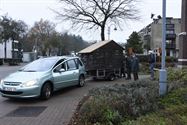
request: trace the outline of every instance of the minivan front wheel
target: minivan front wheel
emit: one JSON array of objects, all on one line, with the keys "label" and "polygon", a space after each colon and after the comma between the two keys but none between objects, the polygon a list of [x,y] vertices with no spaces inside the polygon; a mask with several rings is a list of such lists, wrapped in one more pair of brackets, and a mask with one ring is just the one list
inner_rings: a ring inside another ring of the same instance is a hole
[{"label": "minivan front wheel", "polygon": [[79,84],[78,85],[79,87],[83,87],[85,84],[85,78],[82,74],[79,78]]},{"label": "minivan front wheel", "polygon": [[49,99],[51,96],[52,92],[52,88],[50,83],[45,83],[42,88],[41,93],[41,98],[45,100]]}]

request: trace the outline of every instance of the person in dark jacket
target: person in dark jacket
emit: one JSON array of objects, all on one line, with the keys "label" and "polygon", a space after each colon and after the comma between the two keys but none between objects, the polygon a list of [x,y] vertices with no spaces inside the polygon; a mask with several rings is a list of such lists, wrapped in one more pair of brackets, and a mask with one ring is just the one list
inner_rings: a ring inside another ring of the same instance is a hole
[{"label": "person in dark jacket", "polygon": [[124,57],[122,62],[121,73],[121,77],[125,77],[126,79],[126,57]]},{"label": "person in dark jacket", "polygon": [[130,54],[126,57],[126,68],[127,78],[125,79],[130,80],[131,78],[131,72],[132,58]]},{"label": "person in dark jacket", "polygon": [[138,75],[139,69],[139,60],[135,54],[134,52],[132,55],[132,61],[131,70],[133,74],[134,79],[135,81],[139,79]]}]

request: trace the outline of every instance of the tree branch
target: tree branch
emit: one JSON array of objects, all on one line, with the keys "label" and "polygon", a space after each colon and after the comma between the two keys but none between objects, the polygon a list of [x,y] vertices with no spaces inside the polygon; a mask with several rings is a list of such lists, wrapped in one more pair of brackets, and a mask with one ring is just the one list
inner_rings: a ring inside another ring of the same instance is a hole
[{"label": "tree branch", "polygon": [[118,23],[119,28],[125,20],[125,19],[136,20],[140,17],[137,16],[138,11],[135,6],[135,3],[138,1],[136,0],[60,0],[61,3],[63,3],[63,11],[60,12],[52,10],[64,21],[71,21],[71,23],[75,26],[79,26],[79,24],[82,26],[88,26],[90,30],[91,29],[98,26],[99,27],[101,27],[101,31],[104,31],[105,25],[106,25],[108,20],[113,22]]}]

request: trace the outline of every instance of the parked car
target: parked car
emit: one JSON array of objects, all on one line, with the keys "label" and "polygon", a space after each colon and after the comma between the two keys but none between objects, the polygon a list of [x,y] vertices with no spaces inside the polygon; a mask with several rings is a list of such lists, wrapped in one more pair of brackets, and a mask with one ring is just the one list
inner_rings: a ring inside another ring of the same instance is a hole
[{"label": "parked car", "polygon": [[11,74],[2,80],[1,79],[0,86],[0,91],[3,97],[16,98],[40,97],[44,99],[49,99],[54,91],[58,90],[62,88],[71,86],[76,85],[80,86],[80,87],[84,86],[85,82],[85,68],[82,62],[78,57],[58,56],[54,57],[42,58],[34,61],[23,67],[19,70],[16,72]]}]

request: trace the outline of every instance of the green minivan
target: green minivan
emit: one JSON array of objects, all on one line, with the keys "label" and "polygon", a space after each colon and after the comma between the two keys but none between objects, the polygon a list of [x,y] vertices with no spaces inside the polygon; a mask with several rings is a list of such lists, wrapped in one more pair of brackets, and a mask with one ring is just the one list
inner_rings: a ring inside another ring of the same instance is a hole
[{"label": "green minivan", "polygon": [[11,74],[0,81],[0,91],[3,97],[14,98],[25,98],[36,97],[40,97],[44,99],[49,99],[54,91],[56,91],[62,88],[63,88],[76,85],[81,87],[84,86],[85,82],[85,76],[86,74],[84,65],[80,59],[79,57],[73,56],[56,56],[54,57],[42,58],[34,61],[28,64],[20,69],[16,72]]}]

